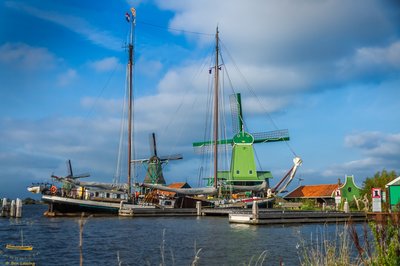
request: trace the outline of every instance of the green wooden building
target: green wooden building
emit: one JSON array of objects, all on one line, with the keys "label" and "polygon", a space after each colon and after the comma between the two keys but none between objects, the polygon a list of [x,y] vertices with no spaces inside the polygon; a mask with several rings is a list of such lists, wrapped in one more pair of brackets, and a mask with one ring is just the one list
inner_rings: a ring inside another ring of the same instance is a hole
[{"label": "green wooden building", "polygon": [[342,201],[344,201],[347,199],[348,202],[350,202],[354,200],[354,196],[358,198],[360,197],[361,188],[356,185],[354,181],[354,177],[353,175],[349,176],[346,175],[345,177],[345,181],[343,185],[339,187],[341,194]]},{"label": "green wooden building", "polygon": [[395,210],[399,211],[398,206],[399,208],[400,200],[400,176],[390,182],[385,186],[387,190],[388,194],[388,198],[389,206],[391,210]]}]

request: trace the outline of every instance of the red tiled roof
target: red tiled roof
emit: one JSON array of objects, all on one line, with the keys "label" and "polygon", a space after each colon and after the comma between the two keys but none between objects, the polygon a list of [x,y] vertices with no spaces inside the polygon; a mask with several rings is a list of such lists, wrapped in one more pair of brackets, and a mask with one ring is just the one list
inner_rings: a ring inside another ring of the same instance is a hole
[{"label": "red tiled roof", "polygon": [[301,186],[297,188],[284,197],[285,198],[332,198],[334,191],[340,186],[337,184],[323,184],[319,185],[307,185]]},{"label": "red tiled roof", "polygon": [[173,183],[169,185],[168,186],[168,187],[173,188],[190,188],[190,186],[185,182],[175,182],[177,183]]},{"label": "red tiled roof", "polygon": [[[174,188],[176,189],[183,188],[190,188],[190,185],[185,182],[175,182],[177,183],[173,183],[167,186],[170,188]],[[176,193],[175,192],[161,191],[159,189],[159,194],[166,196],[172,197],[176,195]]]}]

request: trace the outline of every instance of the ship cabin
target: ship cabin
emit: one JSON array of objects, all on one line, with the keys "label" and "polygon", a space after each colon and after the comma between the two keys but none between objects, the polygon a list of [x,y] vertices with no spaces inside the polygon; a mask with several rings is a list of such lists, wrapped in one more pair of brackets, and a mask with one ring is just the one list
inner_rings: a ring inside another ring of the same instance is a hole
[{"label": "ship cabin", "polygon": [[119,203],[119,202],[128,200],[128,195],[126,192],[111,190],[102,190],[88,189],[84,189],[84,198],[88,200],[92,200],[103,201]]}]

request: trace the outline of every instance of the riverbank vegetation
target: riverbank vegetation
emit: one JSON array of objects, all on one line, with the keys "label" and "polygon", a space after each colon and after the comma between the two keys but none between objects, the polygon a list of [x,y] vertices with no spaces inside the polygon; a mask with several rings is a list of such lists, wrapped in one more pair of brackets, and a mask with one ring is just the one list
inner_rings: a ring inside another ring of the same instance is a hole
[{"label": "riverbank vegetation", "polygon": [[337,231],[336,236],[326,236],[323,231],[320,235],[311,239],[311,242],[302,241],[299,247],[299,257],[301,265],[306,266],[312,265],[333,266],[376,266],[385,266],[400,265],[400,213],[396,213],[386,217],[388,218],[381,223],[372,222],[361,227],[357,226],[350,222]]}]

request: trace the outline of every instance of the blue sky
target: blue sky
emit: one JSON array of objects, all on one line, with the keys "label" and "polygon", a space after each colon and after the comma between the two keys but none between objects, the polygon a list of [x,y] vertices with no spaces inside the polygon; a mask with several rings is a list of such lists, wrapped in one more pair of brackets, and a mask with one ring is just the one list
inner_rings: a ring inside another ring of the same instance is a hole
[{"label": "blue sky", "polygon": [[[76,172],[91,172],[91,180],[112,181],[115,172],[125,81],[126,43],[129,26],[123,15],[133,5],[137,10],[135,84],[135,112],[136,156],[141,158],[149,156],[148,135],[154,131],[157,135],[159,155],[182,153],[185,160],[169,163],[165,168],[166,182],[185,181],[197,186],[201,157],[193,152],[191,142],[203,139],[209,58],[213,46],[215,29],[218,24],[227,69],[239,68],[241,72],[229,71],[232,80],[242,94],[246,123],[251,132],[273,130],[269,115],[278,128],[288,128],[291,136],[290,149],[283,142],[256,146],[260,169],[271,170],[275,177],[270,183],[275,184],[291,166],[292,150],[305,161],[297,175],[304,179],[303,184],[334,183],[347,174],[355,176],[358,186],[367,177],[383,169],[400,171],[400,133],[398,103],[400,96],[400,9],[397,1],[332,1],[197,1],[99,1],[95,4],[83,1],[20,1],[0,2],[0,197],[27,197],[26,187],[33,182],[48,182],[51,174],[66,175],[65,160],[71,159]],[[245,77],[257,97],[245,88],[241,75]],[[142,169],[138,171],[139,182],[144,173]],[[300,183],[295,179],[292,188]]]}]

